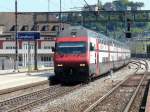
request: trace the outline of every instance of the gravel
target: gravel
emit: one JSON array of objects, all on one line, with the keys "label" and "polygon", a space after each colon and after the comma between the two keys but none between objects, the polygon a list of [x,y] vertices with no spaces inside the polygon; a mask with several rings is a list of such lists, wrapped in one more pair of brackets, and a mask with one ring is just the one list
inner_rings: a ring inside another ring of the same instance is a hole
[{"label": "gravel", "polygon": [[103,111],[112,112],[123,112],[124,109],[126,105],[129,101],[134,92],[135,91],[137,86],[138,86],[138,82],[139,83],[142,76],[133,76],[131,77],[116,90],[106,98],[93,109],[92,108],[91,112],[99,112],[99,110]]},{"label": "gravel", "polygon": [[139,92],[138,92],[136,97],[129,111],[130,112],[139,112],[142,101],[144,96],[144,91],[145,93],[146,86],[148,82],[148,79],[145,79],[142,85],[139,90]]},{"label": "gravel", "polygon": [[119,71],[115,73],[114,72],[112,76],[106,76],[108,77],[101,78],[92,82],[81,88],[69,94],[59,98],[55,99],[55,100],[38,107],[30,111],[35,112],[47,112],[45,111],[54,112],[78,112],[82,111],[94,101],[98,98],[102,96],[106,93],[115,85],[129,75],[133,74],[135,70],[135,66],[130,69],[127,67],[125,67]]}]

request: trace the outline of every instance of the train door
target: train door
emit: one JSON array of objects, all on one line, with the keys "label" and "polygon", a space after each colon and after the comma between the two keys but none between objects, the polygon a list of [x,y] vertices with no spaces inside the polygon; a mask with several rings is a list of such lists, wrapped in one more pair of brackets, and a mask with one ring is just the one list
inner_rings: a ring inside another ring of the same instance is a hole
[{"label": "train door", "polygon": [[98,40],[95,38],[91,38],[90,41],[90,72],[93,74],[99,75],[99,54],[98,51],[99,53],[98,46]]},{"label": "train door", "polygon": [[96,40],[96,74],[99,75],[100,73],[100,68],[99,65],[100,67],[99,60],[99,42],[97,38]]}]

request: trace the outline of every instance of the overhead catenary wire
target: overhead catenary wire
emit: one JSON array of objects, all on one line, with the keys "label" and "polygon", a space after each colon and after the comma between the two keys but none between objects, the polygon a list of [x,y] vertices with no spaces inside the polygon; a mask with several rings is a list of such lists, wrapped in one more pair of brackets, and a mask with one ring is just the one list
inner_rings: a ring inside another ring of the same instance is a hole
[{"label": "overhead catenary wire", "polygon": [[88,4],[86,0],[84,0],[84,1],[89,8],[89,11],[92,11],[92,9],[90,5]]}]

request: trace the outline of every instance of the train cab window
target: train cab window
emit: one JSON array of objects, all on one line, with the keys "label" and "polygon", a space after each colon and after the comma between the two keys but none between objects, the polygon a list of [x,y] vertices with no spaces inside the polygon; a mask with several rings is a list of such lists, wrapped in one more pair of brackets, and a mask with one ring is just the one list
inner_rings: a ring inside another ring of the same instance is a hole
[{"label": "train cab window", "polygon": [[86,53],[86,43],[84,42],[63,42],[61,43],[57,43],[56,46],[56,52],[62,54],[81,54]]},{"label": "train cab window", "polygon": [[90,43],[90,51],[94,51],[94,47],[92,43]]}]

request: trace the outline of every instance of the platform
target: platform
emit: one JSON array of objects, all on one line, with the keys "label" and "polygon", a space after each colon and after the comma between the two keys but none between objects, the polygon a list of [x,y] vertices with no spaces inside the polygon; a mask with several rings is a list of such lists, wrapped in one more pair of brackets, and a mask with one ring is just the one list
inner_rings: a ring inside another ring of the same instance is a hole
[{"label": "platform", "polygon": [[48,77],[52,75],[54,75],[54,73],[49,71],[45,71],[40,72],[30,73],[30,75],[26,73],[20,73],[12,74],[4,75],[0,75],[0,92],[4,90],[6,90],[16,87],[20,87],[25,85],[25,86],[30,84],[44,81],[48,80]]},{"label": "platform", "polygon": [[[8,70],[0,70],[0,75],[7,74],[13,74],[14,73],[14,69],[10,69]],[[41,67],[37,69],[40,71],[44,71],[49,70],[53,71],[54,69],[54,67]],[[28,68],[21,68],[16,71],[18,71],[22,73],[23,72],[27,72],[28,70]],[[37,72],[35,70],[31,70],[31,72]]]}]

